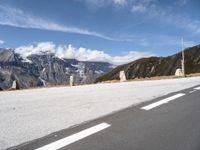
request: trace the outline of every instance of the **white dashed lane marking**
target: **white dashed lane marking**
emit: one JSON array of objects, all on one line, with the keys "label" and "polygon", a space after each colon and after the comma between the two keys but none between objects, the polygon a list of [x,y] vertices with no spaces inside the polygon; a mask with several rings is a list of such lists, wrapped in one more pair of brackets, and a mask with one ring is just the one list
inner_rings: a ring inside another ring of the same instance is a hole
[{"label": "white dashed lane marking", "polygon": [[44,146],[37,149],[35,150],[56,150],[64,147],[75,142],[80,140],[89,136],[105,129],[111,126],[110,124],[105,123],[101,123],[101,124],[94,126],[90,128],[86,129],[82,131],[67,137],[54,142]]},{"label": "white dashed lane marking", "polygon": [[189,92],[190,94],[198,90],[193,90]]},{"label": "white dashed lane marking", "polygon": [[200,87],[195,87],[197,88],[193,88],[196,90],[200,90]]},{"label": "white dashed lane marking", "polygon": [[143,107],[140,109],[148,110],[152,109],[161,105],[169,102],[176,99],[181,97],[185,95],[184,93],[181,93],[177,94],[173,96],[167,98],[159,101]]}]

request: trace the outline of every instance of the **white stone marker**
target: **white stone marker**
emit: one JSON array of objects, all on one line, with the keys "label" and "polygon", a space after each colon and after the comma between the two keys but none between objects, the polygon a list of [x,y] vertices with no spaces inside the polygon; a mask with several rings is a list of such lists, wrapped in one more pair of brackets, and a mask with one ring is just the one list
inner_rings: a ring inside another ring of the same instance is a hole
[{"label": "white stone marker", "polygon": [[15,79],[12,84],[12,85],[11,89],[14,90],[18,89],[17,88],[17,84]]},{"label": "white stone marker", "polygon": [[175,76],[179,76],[177,77],[183,76],[183,74],[182,69],[178,68],[177,70],[176,68]]},{"label": "white stone marker", "polygon": [[122,82],[127,81],[125,74],[125,72],[124,71],[120,71],[119,78],[120,78],[120,82]]},{"label": "white stone marker", "polygon": [[70,86],[74,86],[74,82],[73,75],[71,75],[70,78]]}]

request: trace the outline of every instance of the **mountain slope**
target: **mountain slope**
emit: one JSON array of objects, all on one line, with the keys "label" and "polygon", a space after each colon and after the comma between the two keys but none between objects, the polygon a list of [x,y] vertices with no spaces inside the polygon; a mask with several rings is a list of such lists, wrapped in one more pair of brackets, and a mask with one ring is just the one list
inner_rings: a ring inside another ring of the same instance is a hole
[{"label": "mountain slope", "polygon": [[[182,56],[181,52],[174,55],[166,57],[157,57],[143,58],[124,65],[121,65],[115,68],[111,71],[98,78],[97,78],[96,82],[100,82],[110,80],[118,80],[119,78],[119,72],[123,70],[124,70],[126,75],[127,79],[144,78],[148,77],[163,76],[174,75],[177,68],[181,68],[181,62]],[[186,72],[187,74],[200,72],[200,45],[198,45],[193,47],[185,49],[185,62]]]},{"label": "mountain slope", "polygon": [[21,88],[26,88],[39,86],[58,85],[68,85],[70,76],[72,75],[74,76],[75,84],[84,84],[93,83],[96,78],[107,72],[111,70],[111,64],[104,62],[86,62],[80,61],[73,59],[61,59],[57,57],[51,53],[44,53],[31,55],[25,58],[23,58],[12,49],[0,49],[0,89],[7,89],[11,87],[13,81],[16,80]]}]

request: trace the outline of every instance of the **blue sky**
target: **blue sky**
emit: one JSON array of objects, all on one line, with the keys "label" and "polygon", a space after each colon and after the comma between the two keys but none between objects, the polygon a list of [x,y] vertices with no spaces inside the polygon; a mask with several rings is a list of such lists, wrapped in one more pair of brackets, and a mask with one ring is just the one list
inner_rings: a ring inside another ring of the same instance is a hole
[{"label": "blue sky", "polygon": [[195,45],[200,43],[200,12],[199,8],[200,4],[200,0],[112,0],[27,0],[0,0],[0,47],[7,47],[18,48],[18,52],[25,53],[26,50],[35,52],[41,49],[52,48],[51,51],[55,52],[61,56],[69,58],[76,58],[81,60],[106,61],[117,64],[125,63],[138,58],[154,55],[161,56],[165,56],[173,54],[180,50],[180,37],[184,37],[186,47]]}]

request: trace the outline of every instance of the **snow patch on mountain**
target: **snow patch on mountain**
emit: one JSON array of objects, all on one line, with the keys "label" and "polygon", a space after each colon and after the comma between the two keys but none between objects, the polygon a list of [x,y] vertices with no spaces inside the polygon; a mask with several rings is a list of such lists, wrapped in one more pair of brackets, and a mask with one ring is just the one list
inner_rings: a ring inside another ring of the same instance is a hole
[{"label": "snow patch on mountain", "polygon": [[106,73],[104,71],[100,70],[95,70],[96,75],[97,74],[101,74]]}]

